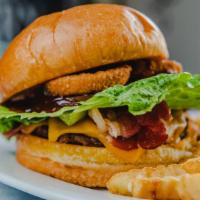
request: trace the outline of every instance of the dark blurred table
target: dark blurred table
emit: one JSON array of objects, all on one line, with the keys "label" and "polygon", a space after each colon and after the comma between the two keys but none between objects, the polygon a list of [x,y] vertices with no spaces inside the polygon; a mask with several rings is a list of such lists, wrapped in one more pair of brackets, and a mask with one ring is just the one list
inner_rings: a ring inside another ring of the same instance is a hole
[{"label": "dark blurred table", "polygon": [[41,199],[36,197],[23,192],[10,187],[5,185],[1,183],[0,184],[0,199],[5,200],[43,200]]}]

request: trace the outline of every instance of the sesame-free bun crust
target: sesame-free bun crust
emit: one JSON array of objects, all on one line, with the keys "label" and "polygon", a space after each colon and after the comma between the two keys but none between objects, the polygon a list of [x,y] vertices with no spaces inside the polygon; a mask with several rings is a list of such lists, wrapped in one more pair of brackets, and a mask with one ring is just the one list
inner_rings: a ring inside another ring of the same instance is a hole
[{"label": "sesame-free bun crust", "polygon": [[51,142],[47,140],[32,136],[28,135],[19,135],[17,142],[17,147],[16,156],[18,161],[23,165],[35,171],[57,178],[67,182],[89,187],[105,187],[107,182],[112,175],[118,172],[126,171],[133,168],[133,165],[125,164],[121,163],[116,157],[112,157],[110,153],[103,148],[84,147],[77,145],[70,145]]},{"label": "sesame-free bun crust", "polygon": [[141,156],[135,163],[129,163],[117,157],[112,154],[105,148],[88,147],[84,146],[56,143],[58,142],[51,142],[45,139],[29,135],[19,135],[17,139],[17,153],[16,151],[17,160],[23,165],[35,171],[63,180],[67,182],[78,184],[83,186],[92,187],[105,187],[107,182],[112,176],[113,174],[135,168],[140,168],[146,166],[156,166],[160,164],[164,164],[166,165],[174,163],[178,163],[189,158],[194,156],[193,152],[184,151],[180,151],[176,149],[164,145],[154,150],[146,150]]},{"label": "sesame-free bun crust", "polygon": [[75,7],[64,11],[41,17],[36,20],[24,30],[13,40],[4,54],[0,62],[0,104],[15,94],[31,87],[66,74],[77,72],[107,64],[136,59],[156,57],[167,58],[168,54],[166,43],[164,38],[161,32],[154,23],[141,13],[133,9],[128,7],[110,4],[94,4]]}]

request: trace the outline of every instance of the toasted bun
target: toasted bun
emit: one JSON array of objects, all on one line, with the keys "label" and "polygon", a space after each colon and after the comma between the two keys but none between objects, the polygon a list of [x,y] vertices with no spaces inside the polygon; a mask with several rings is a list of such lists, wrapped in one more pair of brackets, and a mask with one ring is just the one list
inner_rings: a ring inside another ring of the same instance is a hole
[{"label": "toasted bun", "polygon": [[167,58],[168,52],[165,40],[162,33],[156,25],[145,16],[139,12],[133,9],[128,7],[110,4],[91,4],[72,8],[64,11],[41,17],[36,20],[16,37],[5,52],[0,63],[0,104],[13,95],[19,92],[46,81],[60,76],[104,65],[106,64],[135,59],[156,57]]},{"label": "toasted bun", "polygon": [[[128,165],[122,164],[116,157],[111,157],[110,153],[106,151],[102,148],[84,147],[76,145],[68,145],[50,142],[47,140],[32,136],[27,135],[19,135],[17,142],[17,153],[16,151],[17,160],[23,165],[33,170],[62,180],[68,182],[78,184],[83,186],[92,187],[105,187],[107,182],[112,175],[118,172],[126,171],[134,167],[132,165]],[[91,154],[94,155],[92,158]],[[91,161],[94,160],[94,162]]]},{"label": "toasted bun", "polygon": [[125,171],[129,169],[136,168],[140,168],[144,166],[154,166],[160,164],[166,164],[177,163],[186,159],[193,156],[193,152],[180,151],[175,149],[171,147],[164,146],[164,145],[154,150],[148,150],[144,152],[140,159],[133,164],[130,164],[116,157],[104,148],[88,147],[76,145],[64,144],[53,142],[33,136],[27,135],[19,135],[17,142],[17,160],[23,165],[35,171],[41,172],[41,173],[52,176],[65,181],[77,184],[84,186],[93,187],[105,187],[107,182],[112,175],[118,172]]}]

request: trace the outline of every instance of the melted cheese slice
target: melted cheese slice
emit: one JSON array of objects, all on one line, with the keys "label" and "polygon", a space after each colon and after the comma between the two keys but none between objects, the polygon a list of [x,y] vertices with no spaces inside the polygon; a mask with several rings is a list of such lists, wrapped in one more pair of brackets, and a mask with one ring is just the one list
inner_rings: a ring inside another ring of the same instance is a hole
[{"label": "melted cheese slice", "polygon": [[55,142],[61,135],[69,133],[79,134],[83,134],[88,136],[91,137],[96,138],[103,143],[106,149],[117,157],[126,161],[130,163],[133,163],[137,161],[140,157],[144,151],[143,149],[139,148],[134,150],[126,151],[118,148],[112,145],[107,134],[100,131],[93,122],[89,119],[83,120],[72,126],[68,126],[59,120],[55,119],[50,119],[49,122],[49,131],[48,136],[50,141]]},{"label": "melted cheese slice", "polygon": [[21,129],[22,133],[26,134],[30,134],[37,128],[44,125],[48,125],[48,121],[42,121],[42,122],[34,124],[29,125],[27,126],[23,126],[22,131]]},{"label": "melted cheese slice", "polygon": [[34,131],[37,127],[44,125],[48,125],[48,137],[49,141],[54,142],[58,141],[57,140],[61,135],[73,133],[74,134],[82,134],[90,137],[97,138],[103,145],[104,143],[105,148],[116,157],[121,159],[131,164],[136,162],[140,158],[144,151],[142,148],[140,148],[128,151],[123,150],[116,147],[112,145],[111,141],[110,143],[110,138],[107,133],[104,133],[100,131],[97,127],[92,121],[93,120],[87,119],[83,120],[72,126],[68,126],[66,125],[61,121],[57,119],[50,118],[48,122],[46,121],[40,123],[27,126],[23,128],[23,133],[28,134],[29,134]]}]

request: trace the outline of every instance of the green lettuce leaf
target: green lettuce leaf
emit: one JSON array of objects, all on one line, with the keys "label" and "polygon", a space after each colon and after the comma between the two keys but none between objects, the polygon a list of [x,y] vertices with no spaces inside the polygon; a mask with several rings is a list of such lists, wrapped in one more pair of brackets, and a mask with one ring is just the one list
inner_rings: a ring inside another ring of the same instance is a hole
[{"label": "green lettuce leaf", "polygon": [[179,81],[174,83],[169,92],[166,96],[166,101],[171,109],[186,109],[191,108],[196,109],[200,109],[200,75],[196,75],[193,77],[189,77],[184,80],[185,79],[180,79]]},{"label": "green lettuce leaf", "polygon": [[40,122],[41,121],[45,120],[50,117],[59,117],[63,115],[63,114],[71,111],[76,108],[74,107],[64,107],[58,111],[51,113],[42,112],[38,113],[36,112],[24,113],[20,113],[12,111],[7,108],[3,106],[0,106],[0,132],[4,133],[4,132],[8,131],[14,127],[19,123],[21,123],[25,125],[28,125]]},{"label": "green lettuce leaf", "polygon": [[58,111],[51,113],[42,112],[40,113],[33,112],[29,113],[19,113],[11,111],[7,108],[0,106],[0,131],[4,132],[12,128],[17,123],[21,123],[25,124],[36,123],[47,118],[51,117],[55,117],[59,118],[68,125],[71,125],[75,123],[85,116],[88,110],[95,108],[100,108],[117,107],[126,106],[131,114],[136,115],[140,115],[151,111],[153,107],[163,101],[166,101],[170,108],[175,109],[186,109],[191,108],[200,109],[200,75],[193,76],[188,73],[181,73],[179,74],[161,74],[148,78],[143,79],[132,83],[126,86],[116,85],[96,94],[92,97],[86,101],[80,102],[79,106],[75,106],[71,107],[68,106],[64,107]]}]

